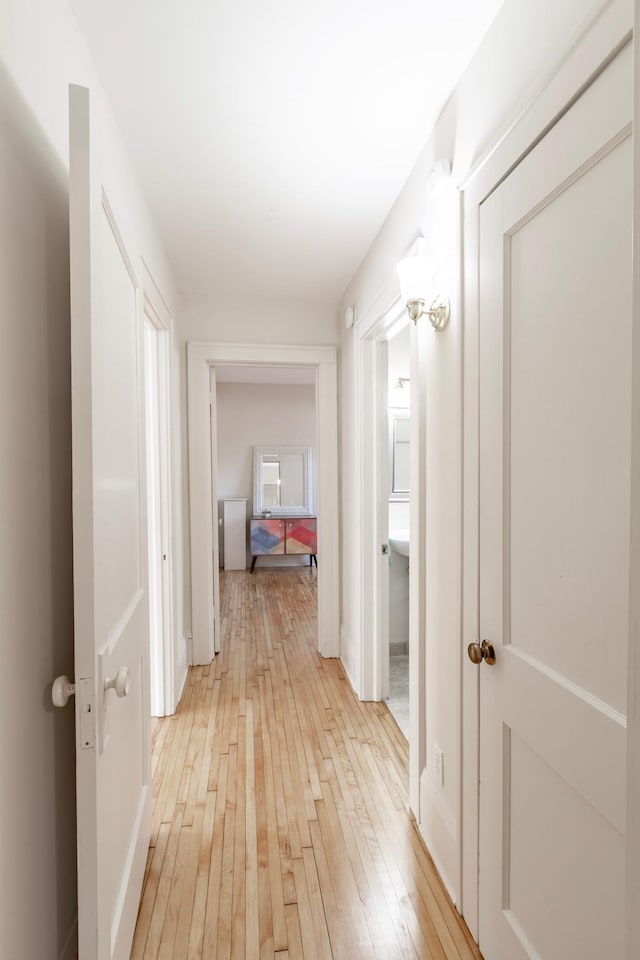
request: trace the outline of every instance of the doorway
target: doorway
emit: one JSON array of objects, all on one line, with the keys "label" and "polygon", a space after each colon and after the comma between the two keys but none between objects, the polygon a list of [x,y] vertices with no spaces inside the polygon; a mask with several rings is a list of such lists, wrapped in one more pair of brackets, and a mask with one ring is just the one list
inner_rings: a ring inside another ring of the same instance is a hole
[{"label": "doorway", "polygon": [[425,569],[425,539],[419,532],[425,528],[426,457],[423,444],[419,442],[426,430],[425,347],[423,328],[410,323],[405,306],[396,295],[397,282],[390,282],[376,302],[358,324],[355,342],[354,375],[357,385],[358,460],[360,525],[359,617],[360,661],[359,694],[362,699],[382,701],[389,693],[389,618],[390,448],[389,409],[390,395],[396,391],[400,371],[389,388],[388,344],[403,330],[409,341],[408,388],[412,384],[409,426],[410,471],[409,484],[412,506],[409,516],[408,501],[402,506],[400,501],[391,510],[404,510],[404,517],[393,516],[394,534],[409,528],[409,540],[405,547],[408,557],[391,558],[394,574],[404,562],[408,568],[405,583],[409,593],[409,721],[408,726],[410,808],[417,814],[420,810],[421,777],[426,766],[425,682],[426,678],[425,659],[426,605],[424,591],[420,589]]},{"label": "doorway", "polygon": [[193,649],[192,660],[194,664],[210,663],[214,655],[214,624],[219,615],[219,597],[214,595],[214,541],[212,531],[218,528],[217,501],[212,495],[216,478],[212,467],[211,441],[212,405],[216,401],[210,385],[211,369],[226,365],[251,366],[309,367],[315,370],[316,388],[317,485],[316,498],[318,516],[323,519],[318,529],[318,652],[325,657],[339,657],[338,469],[337,458],[337,389],[336,350],[332,347],[296,347],[188,342],[188,411],[192,613]]},{"label": "doorway", "polygon": [[220,569],[261,571],[269,568],[309,565],[311,556],[304,553],[304,543],[292,537],[280,537],[276,531],[290,529],[294,518],[308,516],[316,520],[315,502],[317,446],[316,373],[314,368],[302,367],[217,365],[215,369],[216,453],[216,504],[219,521],[213,532],[219,539]]},{"label": "doorway", "polygon": [[387,492],[380,490],[388,508],[389,575],[388,582],[388,678],[387,705],[403,734],[409,741],[410,693],[410,660],[409,656],[410,590],[409,562],[410,544],[410,438],[411,416],[410,393],[410,330],[408,323],[387,340],[387,395],[388,417],[380,423],[388,451]]}]

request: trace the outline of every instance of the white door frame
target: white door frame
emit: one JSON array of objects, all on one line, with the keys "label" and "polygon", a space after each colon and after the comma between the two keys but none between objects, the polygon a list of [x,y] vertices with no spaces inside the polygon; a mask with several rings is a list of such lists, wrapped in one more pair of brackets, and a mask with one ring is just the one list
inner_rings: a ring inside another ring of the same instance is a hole
[{"label": "white door frame", "polygon": [[[388,458],[388,448],[380,449],[380,418],[387,415],[387,372],[380,363],[380,344],[408,323],[406,308],[398,296],[397,282],[390,282],[356,325],[354,345],[357,448],[357,485],[360,510],[360,568],[358,573],[360,637],[359,694],[363,700],[381,700],[385,692],[385,679],[388,675],[388,615],[384,590],[388,588],[387,558],[381,554],[381,545],[388,542],[388,511],[380,508],[381,495],[388,497],[388,484],[381,493],[379,479],[387,476],[387,470],[381,470],[380,457]],[[425,539],[419,532],[424,528],[426,496],[426,463],[424,455],[426,412],[425,375],[423,365],[425,352],[420,328],[411,324],[411,414],[410,453],[411,461],[409,662],[410,680],[409,768],[410,778],[410,806],[417,819],[420,811],[419,794],[420,775],[426,763],[426,701],[425,642],[426,608],[424,591],[420,589],[425,570]]]},{"label": "white door frame", "polygon": [[325,657],[339,657],[339,615],[338,482],[337,385],[336,352],[334,347],[240,344],[191,341],[187,344],[188,390],[189,484],[190,504],[193,663],[210,663],[214,656],[213,537],[211,436],[210,429],[210,367],[224,365],[304,366],[316,369],[317,477],[318,551],[318,652]]},{"label": "white door frame", "polygon": [[143,259],[143,307],[145,319],[156,332],[157,352],[159,460],[160,474],[159,480],[160,498],[161,551],[163,558],[161,571],[162,593],[162,668],[155,695],[164,716],[174,714],[176,706],[175,683],[175,643],[174,600],[173,525],[172,446],[171,423],[172,396],[171,359],[172,352],[173,320],[171,313]]},{"label": "white door frame", "polygon": [[[464,285],[463,424],[463,611],[461,689],[462,717],[461,842],[460,852],[462,885],[460,909],[474,938],[478,938],[479,760],[479,671],[466,657],[467,644],[480,640],[478,596],[479,570],[479,452],[478,407],[479,385],[478,352],[479,347],[478,322],[479,315],[477,273],[479,250],[479,206],[572,105],[577,94],[592,82],[630,39],[629,5],[623,0],[614,0],[571,51],[548,85],[487,156],[483,156],[460,187],[463,192]],[[636,892],[640,887],[640,855],[636,852]],[[640,842],[640,820],[639,816],[636,827],[636,851]],[[630,637],[630,657],[639,637]],[[640,924],[636,916],[636,936],[640,938]],[[637,899],[632,905],[637,913]]]},{"label": "white door frame", "polygon": [[215,366],[209,366],[210,409],[210,424],[211,504],[212,554],[213,572],[213,627],[214,653],[219,653],[221,648],[219,594],[220,590],[219,581],[220,554],[219,535],[218,492],[218,431],[216,370]]},{"label": "white door frame", "polygon": [[160,441],[158,332],[145,312],[144,319],[144,354],[145,432],[146,454],[145,458],[147,497],[147,545],[149,624],[149,669],[150,711],[152,716],[164,716],[164,695],[163,632],[164,622],[162,568],[162,507],[160,485]]},{"label": "white door frame", "polygon": [[173,403],[173,384],[171,368],[171,359],[173,355],[173,315],[145,260],[141,257],[142,275],[143,309],[145,317],[156,331],[158,351],[158,404],[160,444],[160,502],[162,537],[162,554],[167,558],[162,565],[162,659],[163,673],[160,692],[165,716],[169,716],[175,712],[178,701],[175,682],[175,658],[177,633],[176,608],[174,548],[173,525],[174,520],[173,441],[171,426]]}]

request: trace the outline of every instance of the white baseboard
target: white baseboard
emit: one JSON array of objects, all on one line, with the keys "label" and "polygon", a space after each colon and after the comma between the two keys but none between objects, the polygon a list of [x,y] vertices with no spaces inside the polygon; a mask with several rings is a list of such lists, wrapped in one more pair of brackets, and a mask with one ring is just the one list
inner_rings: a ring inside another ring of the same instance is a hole
[{"label": "white baseboard", "polygon": [[418,829],[447,891],[455,906],[458,907],[460,903],[457,865],[459,854],[457,845],[455,812],[449,806],[441,788],[435,784],[429,772],[425,768],[420,779],[420,818]]},{"label": "white baseboard", "polygon": [[340,628],[340,660],[346,677],[355,695],[360,699],[359,686],[355,683],[350,671],[348,663],[344,655],[345,651],[351,650],[350,643],[344,624]]},{"label": "white baseboard", "polygon": [[177,676],[177,687],[174,711],[176,710],[178,705],[180,702],[183,695],[187,677],[188,673],[189,666],[187,664],[183,670],[181,676]]},{"label": "white baseboard", "polygon": [[455,887],[443,866],[441,860],[434,852],[434,845],[421,824],[416,821],[417,828],[432,861],[453,904],[459,912],[458,903],[458,899]]}]

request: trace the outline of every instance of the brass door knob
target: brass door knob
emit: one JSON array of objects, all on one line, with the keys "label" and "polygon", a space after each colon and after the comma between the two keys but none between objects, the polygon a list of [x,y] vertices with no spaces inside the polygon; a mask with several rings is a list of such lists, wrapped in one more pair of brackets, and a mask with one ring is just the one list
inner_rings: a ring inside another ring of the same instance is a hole
[{"label": "brass door knob", "polygon": [[482,644],[476,642],[469,644],[467,652],[470,660],[475,664],[481,664],[484,659],[488,665],[493,665],[496,661],[495,650],[492,644],[483,639]]},{"label": "brass door knob", "polygon": [[481,645],[476,642],[468,644],[468,656],[472,663],[477,664],[481,663],[483,658]]}]

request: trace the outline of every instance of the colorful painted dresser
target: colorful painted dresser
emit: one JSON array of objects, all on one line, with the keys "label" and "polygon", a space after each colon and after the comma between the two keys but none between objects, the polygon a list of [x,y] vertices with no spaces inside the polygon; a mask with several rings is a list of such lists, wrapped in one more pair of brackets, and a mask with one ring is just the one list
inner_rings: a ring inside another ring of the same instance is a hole
[{"label": "colorful painted dresser", "polygon": [[250,533],[250,544],[252,557],[251,572],[253,572],[258,556],[271,555],[309,555],[309,566],[317,565],[317,517],[280,517],[264,518],[251,518]]}]

